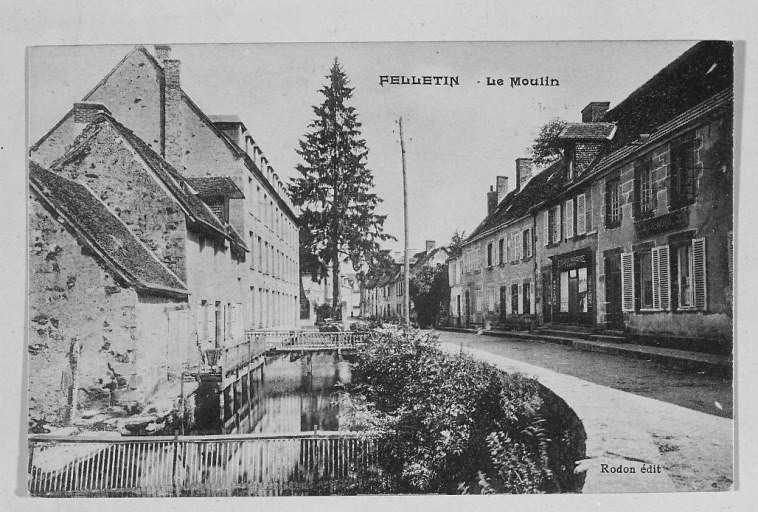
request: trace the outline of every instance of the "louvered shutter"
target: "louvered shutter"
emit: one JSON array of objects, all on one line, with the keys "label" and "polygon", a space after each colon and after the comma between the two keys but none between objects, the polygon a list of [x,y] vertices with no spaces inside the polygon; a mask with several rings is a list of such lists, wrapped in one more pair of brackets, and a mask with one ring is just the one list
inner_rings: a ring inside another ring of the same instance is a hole
[{"label": "louvered shutter", "polygon": [[521,240],[521,233],[520,232],[514,234],[514,260],[517,261],[521,259],[521,252],[522,247]]},{"label": "louvered shutter", "polygon": [[550,234],[549,217],[549,208],[548,210],[544,210],[544,245],[546,246],[550,244],[550,240],[551,238]]},{"label": "louvered shutter", "polygon": [[586,199],[584,194],[580,194],[582,195],[577,196],[576,221],[576,231],[578,235],[585,234],[587,230],[586,227]]},{"label": "louvered shutter", "polygon": [[701,238],[692,240],[693,256],[693,272],[694,294],[694,304],[696,308],[705,310],[707,307],[707,293],[706,270],[706,247],[705,238]]},{"label": "louvered shutter", "polygon": [[560,205],[555,207],[556,231],[555,241],[558,242],[562,239],[562,228],[561,213],[561,209]]},{"label": "louvered shutter", "polygon": [[669,246],[662,246],[658,248],[658,266],[656,271],[658,275],[657,281],[659,300],[659,305],[660,309],[668,311],[670,308],[670,254]]},{"label": "louvered shutter", "polygon": [[622,311],[634,311],[635,300],[634,293],[634,257],[633,253],[623,253],[621,256],[621,269],[622,303]]},{"label": "louvered shutter", "polygon": [[652,308],[656,310],[661,309],[660,305],[659,282],[659,249],[660,248],[656,247],[651,250],[652,262]]},{"label": "louvered shutter", "polygon": [[530,311],[526,313],[528,313],[533,314],[536,310],[535,299],[535,295],[536,291],[535,290],[536,286],[534,285],[537,283],[533,283],[530,287]]},{"label": "louvered shutter", "polygon": [[512,260],[513,256],[513,239],[511,235],[507,235],[507,247],[506,262],[510,262]]},{"label": "louvered shutter", "polygon": [[573,202],[573,198],[565,202],[565,238],[568,240],[574,236],[574,224],[573,219],[574,215]]},{"label": "louvered shutter", "polygon": [[517,282],[518,296],[518,311],[519,315],[524,313],[523,308],[523,287],[520,282]]}]

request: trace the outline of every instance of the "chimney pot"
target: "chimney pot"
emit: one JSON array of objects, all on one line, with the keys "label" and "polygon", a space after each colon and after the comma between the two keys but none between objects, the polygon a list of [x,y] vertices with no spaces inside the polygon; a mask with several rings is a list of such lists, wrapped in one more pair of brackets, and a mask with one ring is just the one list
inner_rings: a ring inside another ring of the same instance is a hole
[{"label": "chimney pot", "polygon": [[508,192],[508,176],[497,176],[496,181],[497,179],[497,199],[498,205],[502,200],[507,194]]},{"label": "chimney pot", "polygon": [[532,166],[533,160],[530,158],[516,158],[516,191],[521,190],[526,183],[531,179],[532,175]]},{"label": "chimney pot", "polygon": [[426,243],[426,252],[428,253],[432,251],[435,247],[436,243],[434,240],[427,240]]},{"label": "chimney pot", "polygon": [[74,123],[91,123],[99,113],[104,113],[111,114],[109,110],[102,104],[93,102],[76,102],[73,104],[74,118]]},{"label": "chimney pot", "polygon": [[487,194],[487,212],[488,214],[492,212],[495,208],[497,205],[497,192],[492,190],[492,187],[489,188],[491,189]]},{"label": "chimney pot", "polygon": [[162,63],[164,61],[170,59],[170,55],[171,49],[170,45],[164,44],[154,45],[157,60]]},{"label": "chimney pot", "polygon": [[608,110],[611,102],[591,102],[581,111],[583,123],[600,122],[605,114]]}]

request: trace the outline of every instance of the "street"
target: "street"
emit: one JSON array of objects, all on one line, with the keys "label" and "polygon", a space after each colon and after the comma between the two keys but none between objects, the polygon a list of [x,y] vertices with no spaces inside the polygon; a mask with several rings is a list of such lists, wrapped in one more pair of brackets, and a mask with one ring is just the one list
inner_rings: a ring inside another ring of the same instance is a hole
[{"label": "street", "polygon": [[583,351],[562,345],[440,331],[440,343],[451,343],[477,349],[582,379],[596,384],[678,405],[693,410],[727,418],[733,418],[733,397],[731,380],[712,375],[665,367],[652,362],[596,352]]},{"label": "street", "polygon": [[536,379],[563,399],[577,414],[586,432],[586,459],[578,463],[578,470],[587,470],[583,493],[634,492],[720,491],[729,490],[733,481],[733,434],[731,382],[708,375],[694,374],[658,366],[649,362],[593,352],[586,352],[563,346],[457,333],[441,332],[442,349],[452,353],[462,350],[507,372],[518,372]]}]

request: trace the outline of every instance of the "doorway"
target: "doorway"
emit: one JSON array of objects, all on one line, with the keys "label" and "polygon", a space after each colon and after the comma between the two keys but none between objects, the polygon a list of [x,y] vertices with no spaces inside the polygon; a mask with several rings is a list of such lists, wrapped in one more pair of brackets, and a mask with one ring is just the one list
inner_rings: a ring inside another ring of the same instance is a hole
[{"label": "doorway", "polygon": [[466,325],[469,325],[471,321],[470,316],[470,292],[467,290],[465,293],[465,311]]},{"label": "doorway", "polygon": [[623,329],[624,325],[622,307],[621,284],[621,274],[620,251],[614,251],[606,254],[605,253],[604,262],[606,305],[606,321],[610,329]]}]

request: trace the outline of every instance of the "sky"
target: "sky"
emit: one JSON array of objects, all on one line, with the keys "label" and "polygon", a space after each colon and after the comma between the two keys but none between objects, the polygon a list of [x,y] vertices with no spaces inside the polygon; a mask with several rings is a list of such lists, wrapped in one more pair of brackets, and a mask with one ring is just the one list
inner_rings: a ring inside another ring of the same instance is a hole
[{"label": "sky", "polygon": [[[541,42],[321,43],[172,45],[172,58],[181,59],[181,87],[206,114],[238,114],[282,180],[288,181],[300,160],[295,150],[314,117],[312,106],[322,102],[321,89],[334,58],[338,58],[354,89],[351,105],[356,108],[369,151],[367,165],[374,172],[376,192],[383,200],[377,213],[388,215],[384,230],[398,239],[383,246],[401,251],[403,240],[403,198],[401,156],[397,119],[402,116],[408,178],[410,248],[423,251],[426,239],[447,244],[456,228],[470,233],[486,215],[486,194],[498,175],[509,176],[509,190],[515,186],[515,158],[528,156],[527,150],[541,126],[555,117],[580,122],[582,109],[592,101],[611,101],[611,108],[691,46],[693,41],[602,42]],[[36,142],[133,47],[129,45],[33,47],[28,53],[28,144]],[[380,85],[381,75],[456,76],[460,86]],[[551,87],[510,87],[510,77],[547,77],[557,79],[561,85]],[[487,85],[487,77],[503,79],[504,86]]]}]

